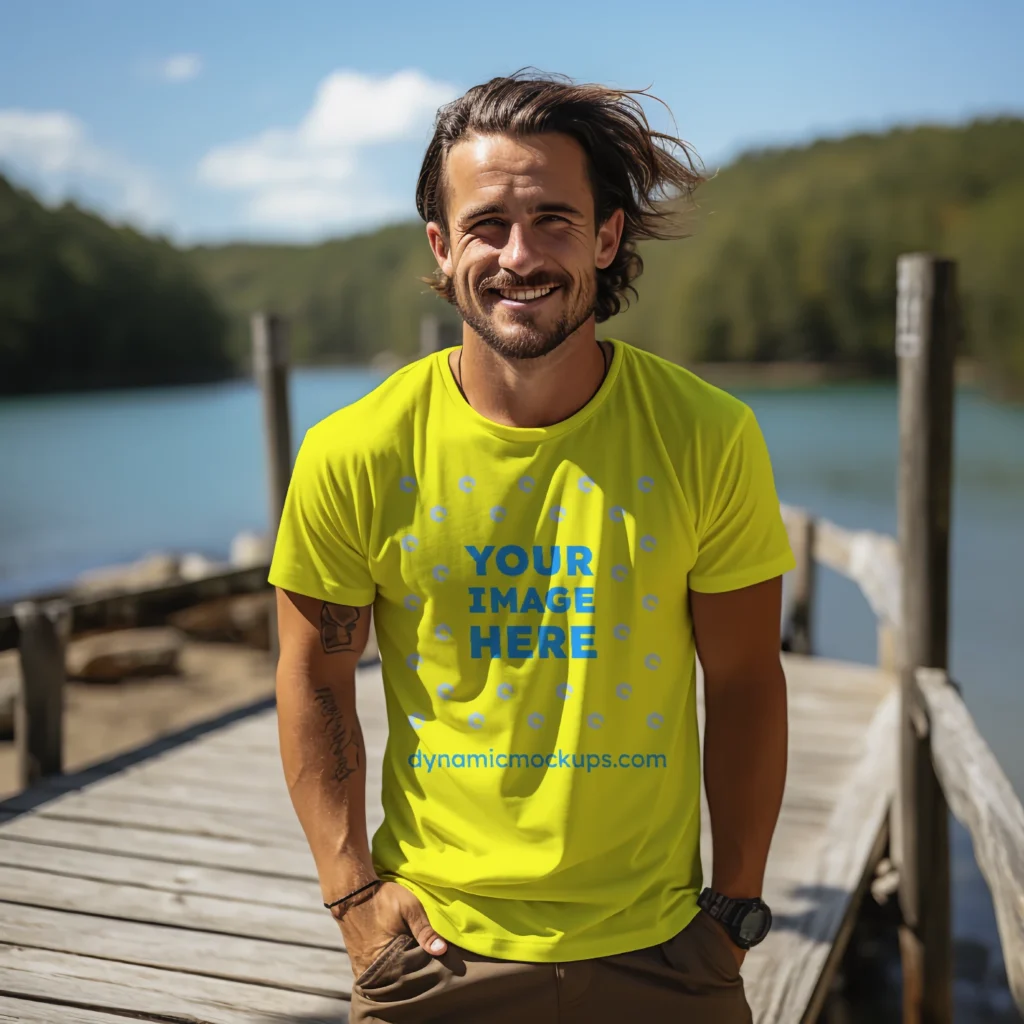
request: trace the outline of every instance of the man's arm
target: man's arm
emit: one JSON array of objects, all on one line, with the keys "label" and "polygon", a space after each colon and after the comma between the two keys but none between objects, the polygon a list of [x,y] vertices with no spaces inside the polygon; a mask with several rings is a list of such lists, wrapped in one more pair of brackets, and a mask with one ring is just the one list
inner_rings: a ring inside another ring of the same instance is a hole
[{"label": "man's arm", "polygon": [[689,592],[696,646],[704,674],[705,699],[704,780],[712,826],[713,856],[712,888],[730,897],[749,898],[761,896],[769,848],[780,809],[785,781],[788,749],[786,682],[780,659],[781,576],[748,587],[721,593]]},{"label": "man's arm", "polygon": [[292,802],[313,854],[326,903],[376,878],[367,837],[365,809],[366,756],[361,729],[356,715],[355,673],[358,660],[367,642],[371,609],[330,604],[278,589],[277,605],[280,653],[276,679],[279,736],[283,768]]},{"label": "man's arm", "polygon": [[[280,589],[276,590],[280,652],[276,680],[279,738],[284,774],[291,799],[313,855],[325,903],[331,903],[377,878],[369,846],[366,822],[366,751],[356,711],[355,677],[358,660],[367,643],[371,608],[336,605]],[[393,935],[409,931],[426,949],[437,938],[418,899],[401,886],[392,883],[381,886],[371,898],[336,910],[357,977]],[[429,947],[431,954],[444,951]]]}]

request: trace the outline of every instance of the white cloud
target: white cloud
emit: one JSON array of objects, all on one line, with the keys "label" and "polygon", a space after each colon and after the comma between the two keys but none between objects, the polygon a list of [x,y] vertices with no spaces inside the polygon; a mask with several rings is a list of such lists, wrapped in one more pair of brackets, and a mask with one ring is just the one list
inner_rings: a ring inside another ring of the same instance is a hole
[{"label": "white cloud", "polygon": [[210,186],[247,193],[246,214],[251,224],[268,226],[323,227],[397,213],[400,202],[365,184],[372,179],[373,146],[414,139],[428,128],[438,107],[458,95],[455,87],[410,69],[385,77],[373,77],[350,71],[336,71],[320,82],[310,109],[294,127],[269,129],[252,138],[217,147],[204,156],[198,167],[199,179]]},{"label": "white cloud", "polygon": [[321,188],[300,186],[267,190],[253,197],[248,206],[249,217],[254,223],[299,228],[317,228],[327,224],[355,223],[397,216],[402,212],[404,204],[396,198],[373,194],[356,195],[351,192]]},{"label": "white cloud", "polygon": [[202,70],[202,60],[198,54],[177,54],[167,58],[159,64],[159,74],[167,81],[175,83],[187,81],[196,78]]},{"label": "white cloud", "polygon": [[89,140],[85,126],[74,116],[62,111],[39,112],[15,109],[0,110],[0,163],[29,176],[49,200],[57,200],[76,190],[79,185],[96,185],[114,190],[111,213],[146,227],[156,226],[165,216],[165,203],[149,176],[117,155],[98,146]]}]

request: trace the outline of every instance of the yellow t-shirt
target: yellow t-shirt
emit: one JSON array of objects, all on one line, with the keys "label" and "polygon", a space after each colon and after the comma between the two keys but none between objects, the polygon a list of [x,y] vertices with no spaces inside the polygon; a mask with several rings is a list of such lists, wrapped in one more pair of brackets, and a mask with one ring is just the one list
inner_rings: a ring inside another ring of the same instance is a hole
[{"label": "yellow t-shirt", "polygon": [[700,764],[695,694],[695,650],[686,592],[731,591],[781,574],[794,567],[762,435],[750,407],[685,369],[617,340],[607,378],[586,407],[550,428],[518,428],[494,423],[472,410],[458,390],[443,350],[397,371],[367,396],[325,418],[306,433],[296,461],[268,578],[273,585],[334,603],[374,607],[389,725],[381,788],[385,819],[371,841],[379,877],[399,882],[420,898],[437,933],[472,951],[501,958],[553,962],[608,955],[663,942],[690,922],[702,884],[699,845]]}]

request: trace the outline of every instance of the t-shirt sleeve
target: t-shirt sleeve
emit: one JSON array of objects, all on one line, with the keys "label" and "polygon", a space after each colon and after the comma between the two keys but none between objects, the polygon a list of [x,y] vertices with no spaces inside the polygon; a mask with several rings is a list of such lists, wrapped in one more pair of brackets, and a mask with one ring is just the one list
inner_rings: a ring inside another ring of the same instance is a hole
[{"label": "t-shirt sleeve", "polygon": [[690,589],[700,592],[715,593],[738,589],[778,576],[796,566],[782,517],[767,447],[753,411],[746,407],[742,420],[720,464],[718,474],[709,491],[710,499],[700,524],[697,557],[687,579]]},{"label": "t-shirt sleeve", "polygon": [[356,532],[355,482],[331,462],[328,453],[310,431],[306,433],[295,460],[278,531],[268,578],[271,585],[333,603],[359,607],[373,604],[376,592],[367,559],[361,548]]}]

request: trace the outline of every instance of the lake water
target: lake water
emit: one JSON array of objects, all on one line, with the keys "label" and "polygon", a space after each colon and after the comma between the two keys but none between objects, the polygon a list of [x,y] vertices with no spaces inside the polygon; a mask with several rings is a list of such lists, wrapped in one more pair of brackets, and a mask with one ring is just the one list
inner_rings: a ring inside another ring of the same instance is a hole
[{"label": "lake water", "polygon": [[[241,530],[264,531],[267,518],[260,407],[253,385],[240,382],[189,388],[0,400],[0,601],[65,582],[83,569],[133,559],[154,550],[197,551],[216,558],[226,557],[231,538]],[[978,724],[1019,793],[1024,792],[1024,667],[1024,599],[1024,408],[997,405],[972,390],[957,393],[952,556],[951,669]],[[736,390],[756,411],[771,452],[781,500],[808,508],[844,526],[896,533],[897,405],[894,385],[844,385],[806,390]],[[819,654],[865,662],[875,661],[875,619],[855,585],[825,570],[820,579],[817,613]],[[307,427],[371,389],[382,377],[370,371],[312,370],[295,372],[291,381],[295,448]],[[968,838],[955,830],[955,925],[958,936],[992,943],[995,928],[984,885],[973,864]]]}]

